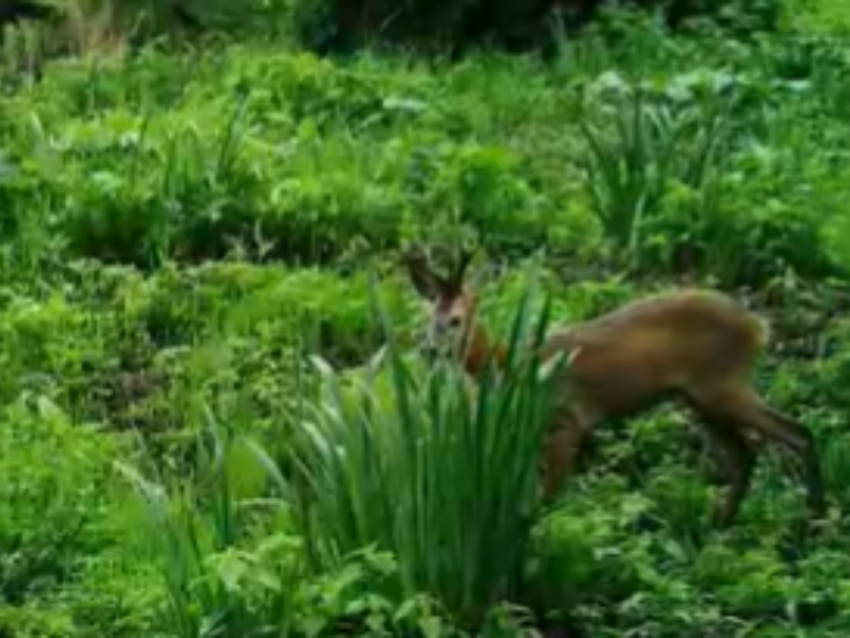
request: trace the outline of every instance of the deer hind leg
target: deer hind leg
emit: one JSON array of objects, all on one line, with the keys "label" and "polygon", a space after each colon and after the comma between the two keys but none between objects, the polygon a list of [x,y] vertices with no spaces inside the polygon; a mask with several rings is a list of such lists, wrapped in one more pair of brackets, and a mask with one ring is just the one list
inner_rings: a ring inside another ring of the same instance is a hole
[{"label": "deer hind leg", "polygon": [[791,452],[798,458],[804,469],[804,478],[807,494],[807,505],[812,515],[817,518],[822,517],[825,511],[825,498],[821,466],[815,439],[811,432],[799,422],[767,405],[759,395],[749,388],[738,386],[731,386],[725,388],[699,392],[696,396],[691,397],[695,402],[714,415],[735,424],[739,427],[739,434],[743,436],[741,429],[752,429],[767,439],[778,443]]},{"label": "deer hind leg", "polygon": [[720,497],[714,504],[712,515],[712,521],[715,526],[722,528],[728,527],[737,517],[742,502],[749,491],[752,477],[757,458],[756,454],[746,439],[738,429],[734,423],[698,407],[697,411],[711,439],[719,447],[717,451],[722,458],[718,458],[718,466],[727,481],[725,495]]},{"label": "deer hind leg", "polygon": [[785,446],[797,455],[802,465],[807,494],[807,505],[813,517],[822,518],[826,512],[826,500],[822,469],[816,442],[810,430],[789,416],[767,405],[756,397],[765,419],[786,432],[792,432],[789,442],[785,442]]}]

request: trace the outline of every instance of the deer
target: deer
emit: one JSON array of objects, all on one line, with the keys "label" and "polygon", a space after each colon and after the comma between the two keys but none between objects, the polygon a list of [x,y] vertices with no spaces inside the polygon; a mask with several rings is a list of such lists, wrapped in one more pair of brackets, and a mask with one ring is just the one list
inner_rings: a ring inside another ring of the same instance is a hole
[{"label": "deer", "polygon": [[[568,477],[573,474],[577,456],[589,442],[599,424],[609,419],[631,419],[661,404],[678,400],[691,408],[708,439],[726,459],[717,464],[727,488],[712,504],[711,522],[722,529],[736,521],[742,503],[749,492],[761,442],[775,442],[801,464],[809,517],[821,519],[826,509],[820,458],[813,434],[800,422],[769,405],[755,389],[750,378],[757,359],[770,342],[769,324],[733,298],[713,289],[687,288],[632,300],[609,312],[574,325],[559,325],[547,332],[539,354],[542,362],[556,356],[568,358],[568,365],[560,370],[552,388],[565,400],[555,402],[540,458],[539,479],[544,503],[553,500]],[[420,345],[430,358],[449,357],[461,363],[467,375],[474,379],[489,365],[505,366],[507,346],[492,339],[476,316],[478,297],[476,287],[465,282],[465,274],[476,250],[462,250],[453,270],[446,274],[437,273],[420,246],[405,249],[403,259],[415,291],[430,304],[431,314]]]}]

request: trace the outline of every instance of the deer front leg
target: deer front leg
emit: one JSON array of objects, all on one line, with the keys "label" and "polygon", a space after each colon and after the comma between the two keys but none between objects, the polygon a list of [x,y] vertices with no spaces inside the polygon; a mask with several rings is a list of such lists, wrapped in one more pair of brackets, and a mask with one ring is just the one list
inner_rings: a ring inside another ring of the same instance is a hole
[{"label": "deer front leg", "polygon": [[541,473],[542,495],[544,502],[550,501],[560,489],[565,479],[574,473],[576,460],[580,452],[588,440],[591,433],[591,422],[575,413],[567,413],[559,418],[553,428],[548,432],[545,440],[540,469]]},{"label": "deer front leg", "polygon": [[756,455],[744,435],[733,426],[720,420],[708,418],[704,420],[715,440],[719,445],[722,458],[719,462],[728,482],[726,493],[715,502],[712,514],[712,523],[717,527],[722,529],[730,526],[737,516],[742,502],[748,492],[756,462]]}]

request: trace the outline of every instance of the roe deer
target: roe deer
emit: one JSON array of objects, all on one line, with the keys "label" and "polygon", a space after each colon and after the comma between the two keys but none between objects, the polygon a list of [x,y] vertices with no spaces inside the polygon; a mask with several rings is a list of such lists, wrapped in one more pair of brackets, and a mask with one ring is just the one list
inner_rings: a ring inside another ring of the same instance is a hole
[{"label": "roe deer", "polygon": [[[714,503],[713,523],[722,528],[732,523],[749,488],[757,456],[753,437],[779,443],[796,456],[803,466],[808,508],[816,519],[825,514],[825,499],[820,463],[813,435],[802,424],[766,404],[747,380],[757,356],[767,344],[769,333],[765,323],[731,298],[714,291],[688,290],[631,302],[610,313],[575,326],[556,328],[543,342],[542,360],[563,352],[571,361],[556,380],[564,401],[556,403],[541,459],[541,480],[544,499],[552,497],[572,470],[577,455],[601,420],[632,416],[677,397],[692,408],[709,436],[729,458],[720,467],[728,482],[728,492]],[[420,249],[404,253],[409,275],[418,293],[432,303],[432,313],[424,345],[433,355],[460,357],[467,372],[474,378],[488,362],[504,363],[506,346],[491,341],[475,317],[477,297],[464,282],[464,274],[474,254],[464,251],[454,271],[447,276],[437,275]]]}]

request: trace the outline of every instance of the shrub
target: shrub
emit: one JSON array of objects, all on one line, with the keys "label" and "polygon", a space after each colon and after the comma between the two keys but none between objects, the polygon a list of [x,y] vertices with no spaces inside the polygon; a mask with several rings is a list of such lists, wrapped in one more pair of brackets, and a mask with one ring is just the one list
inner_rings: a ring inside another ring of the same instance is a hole
[{"label": "shrub", "polygon": [[[565,2],[501,0],[467,0],[463,2],[416,2],[401,4],[392,0],[297,0],[295,4],[295,29],[304,44],[321,49],[346,49],[371,39],[417,45],[427,48],[441,45],[462,48],[491,42],[513,49],[529,49],[544,43],[553,36],[553,27],[560,23],[570,29],[586,26],[607,4],[599,0],[569,0]],[[640,10],[661,12],[669,25],[677,28],[695,19],[715,20],[722,25],[743,33],[770,29],[779,21],[782,0],[726,0],[719,2],[705,2],[698,0],[638,0],[632,4]]]},{"label": "shrub", "polygon": [[[760,285],[789,268],[804,277],[820,277],[838,273],[839,267],[825,249],[826,220],[807,211],[798,200],[814,181],[827,183],[820,173],[827,167],[812,156],[772,150],[770,136],[777,135],[776,145],[791,137],[787,131],[779,133],[779,122],[787,123],[783,115],[758,105],[762,87],[746,78],[717,73],[698,73],[674,78],[657,86],[648,82],[627,83],[617,75],[602,76],[587,94],[596,108],[582,128],[589,147],[585,162],[594,210],[608,236],[633,272],[659,270],[710,273],[724,286]],[[818,176],[810,181],[799,179],[809,173]]]},{"label": "shrub", "polygon": [[191,481],[183,480],[158,469],[155,463],[148,463],[141,469],[127,463],[120,463],[117,468],[134,488],[146,515],[142,538],[162,577],[168,599],[162,613],[177,636],[194,637],[206,631],[254,637],[270,630],[281,636],[288,636],[294,616],[295,581],[302,571],[297,539],[292,537],[281,523],[286,520],[286,503],[275,497],[263,498],[269,477],[266,470],[273,466],[263,452],[247,435],[217,421],[211,411],[202,407],[203,428],[195,440],[198,450],[190,467],[194,475]]},{"label": "shrub", "polygon": [[2,410],[0,433],[0,581],[0,603],[19,605],[38,595],[47,595],[77,578],[97,554],[107,550],[111,540],[105,533],[109,508],[112,507],[108,458],[112,446],[103,442],[100,433],[73,423],[47,398],[34,398],[17,400]]},{"label": "shrub", "polygon": [[322,364],[326,386],[325,401],[309,408],[295,452],[301,471],[295,476],[303,498],[299,522],[315,565],[327,569],[363,547],[375,546],[398,558],[400,590],[408,597],[422,591],[432,596],[463,626],[479,627],[492,605],[516,596],[526,539],[536,513],[538,453],[550,405],[546,390],[542,391],[538,355],[528,356],[521,348],[538,344],[549,313],[545,306],[537,325],[530,324],[525,303],[514,318],[508,362],[500,380],[489,369],[472,393],[460,369],[446,363],[423,373],[400,357],[392,338],[384,354],[388,363],[387,374],[346,389],[343,379]]}]

